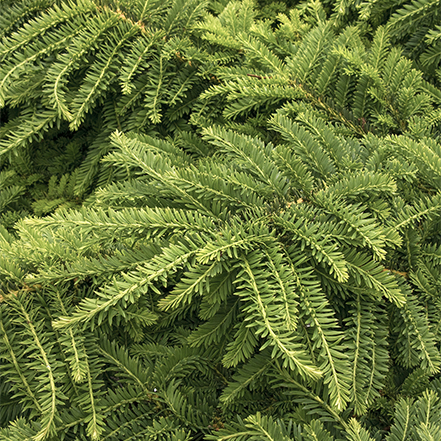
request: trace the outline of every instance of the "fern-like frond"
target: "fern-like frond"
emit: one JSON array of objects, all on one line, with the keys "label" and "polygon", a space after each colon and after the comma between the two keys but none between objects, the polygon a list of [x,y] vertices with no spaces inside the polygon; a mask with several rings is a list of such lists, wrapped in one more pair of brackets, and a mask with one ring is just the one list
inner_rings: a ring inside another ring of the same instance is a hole
[{"label": "fern-like frond", "polygon": [[117,56],[122,47],[126,44],[139,32],[139,28],[129,25],[124,22],[119,22],[118,26],[110,36],[109,40],[105,47],[97,57],[97,62],[89,70],[83,82],[71,104],[72,120],[70,124],[70,129],[77,129],[83,121],[86,113],[91,110],[102,93],[102,91],[106,90],[113,78],[113,72],[117,70],[120,65]]},{"label": "fern-like frond", "polygon": [[301,126],[290,119],[280,114],[276,114],[269,123],[272,128],[281,134],[282,138],[287,141],[296,154],[307,166],[311,173],[317,177],[326,180],[332,174],[336,172],[335,166],[328,154],[319,143],[315,140],[313,136]]},{"label": "fern-like frond", "polygon": [[351,400],[354,404],[354,409],[357,415],[361,415],[365,413],[367,408],[380,396],[380,391],[384,386],[387,369],[388,355],[386,337],[388,333],[382,329],[385,324],[384,317],[379,321],[380,312],[378,307],[375,308],[371,301],[366,301],[359,293],[352,303],[353,307],[347,320],[347,339],[352,350],[350,354],[351,372]]},{"label": "fern-like frond", "polygon": [[67,52],[59,55],[58,61],[49,68],[46,75],[45,82],[51,84],[51,88],[45,86],[45,92],[54,108],[58,110],[58,114],[71,122],[73,118],[67,100],[67,96],[69,92],[67,85],[70,75],[75,68],[81,66],[85,57],[94,51],[94,47],[99,44],[105,34],[113,27],[117,24],[118,20],[117,16],[113,14],[104,14],[103,16],[99,15],[88,21],[87,31],[73,38]]},{"label": "fern-like frond", "polygon": [[[283,305],[272,304],[268,304],[268,300],[272,297],[272,293],[274,289],[264,276],[264,271],[256,271],[260,267],[264,268],[265,263],[260,261],[259,256],[253,253],[242,259],[240,263],[241,270],[237,278],[240,289],[235,293],[248,303],[245,309],[249,315],[246,321],[253,321],[248,324],[256,328],[255,332],[263,338],[267,339],[262,348],[263,349],[269,346],[273,346],[272,357],[282,357],[284,366],[288,366],[292,369],[298,371],[301,375],[306,377],[317,378],[321,373],[312,363],[295,335],[290,330],[292,323],[284,323],[283,317],[287,315],[283,311]],[[282,313],[281,319],[278,312]]]},{"label": "fern-like frond", "polygon": [[279,197],[284,198],[287,191],[287,183],[271,159],[272,144],[265,145],[261,140],[239,135],[232,132],[228,132],[216,127],[208,129],[204,130],[205,139],[220,149],[221,152],[235,159],[253,175],[268,187],[270,191]]},{"label": "fern-like frond", "polygon": [[410,32],[409,27],[415,30],[417,25],[422,23],[426,20],[430,19],[431,14],[436,14],[440,4],[438,0],[413,0],[410,4],[406,4],[401,8],[395,12],[389,21],[388,26],[392,35],[396,38],[399,38]]},{"label": "fern-like frond", "polygon": [[393,333],[398,333],[397,342],[400,342],[401,348],[398,357],[399,361],[406,367],[413,367],[418,365],[434,373],[439,372],[440,366],[440,354],[434,343],[433,336],[422,312],[422,309],[414,295],[406,292],[406,304],[397,313],[397,319],[394,325]]}]

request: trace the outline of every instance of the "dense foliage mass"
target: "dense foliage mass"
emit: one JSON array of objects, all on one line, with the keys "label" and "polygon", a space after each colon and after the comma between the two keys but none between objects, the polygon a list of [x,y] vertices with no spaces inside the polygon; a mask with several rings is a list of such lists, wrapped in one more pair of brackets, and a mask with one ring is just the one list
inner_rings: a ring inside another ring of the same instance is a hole
[{"label": "dense foliage mass", "polygon": [[166,0],[0,0],[0,209],[0,441],[119,440],[429,441],[441,439],[441,0],[309,0],[301,2]]}]

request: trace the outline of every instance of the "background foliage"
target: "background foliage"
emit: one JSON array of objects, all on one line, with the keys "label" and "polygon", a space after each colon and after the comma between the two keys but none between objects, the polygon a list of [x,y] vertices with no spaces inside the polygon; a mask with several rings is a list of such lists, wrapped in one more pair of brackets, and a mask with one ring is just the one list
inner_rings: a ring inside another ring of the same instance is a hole
[{"label": "background foliage", "polygon": [[441,237],[441,146],[439,142],[441,113],[441,1],[332,1],[278,2],[173,0],[71,1],[34,0],[21,2],[0,0],[0,108],[0,295],[0,440],[296,440],[422,441],[441,439],[440,323]]}]

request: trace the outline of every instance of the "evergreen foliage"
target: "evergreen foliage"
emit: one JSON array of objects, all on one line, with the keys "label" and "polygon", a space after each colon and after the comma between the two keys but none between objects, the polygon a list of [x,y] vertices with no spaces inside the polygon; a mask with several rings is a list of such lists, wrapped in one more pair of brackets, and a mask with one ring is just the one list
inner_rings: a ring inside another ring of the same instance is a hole
[{"label": "evergreen foliage", "polygon": [[438,0],[383,2],[333,1],[279,2],[172,0],[42,0],[15,2],[0,0],[0,112],[0,441],[142,440],[421,441],[441,439],[441,314],[440,291],[441,269],[441,56],[441,6]]}]

